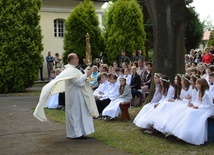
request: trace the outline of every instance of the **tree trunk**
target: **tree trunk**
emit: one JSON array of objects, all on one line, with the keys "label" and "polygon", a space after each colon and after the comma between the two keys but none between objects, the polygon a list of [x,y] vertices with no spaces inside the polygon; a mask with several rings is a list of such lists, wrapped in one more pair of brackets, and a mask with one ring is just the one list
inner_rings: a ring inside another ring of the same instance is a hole
[{"label": "tree trunk", "polygon": [[159,73],[166,74],[170,79],[173,84],[175,74],[180,73],[184,73],[184,64],[185,34],[186,25],[187,21],[190,16],[190,14],[185,4],[185,0],[145,0],[146,4],[151,20],[153,24],[154,49],[153,64],[153,73],[157,72]]},{"label": "tree trunk", "polygon": [[154,62],[153,71],[162,73],[168,75],[173,80],[175,73],[184,73],[184,50],[185,44],[184,44],[186,24],[189,13],[187,7],[186,9],[185,0],[145,0],[148,11],[153,24],[154,47]]}]

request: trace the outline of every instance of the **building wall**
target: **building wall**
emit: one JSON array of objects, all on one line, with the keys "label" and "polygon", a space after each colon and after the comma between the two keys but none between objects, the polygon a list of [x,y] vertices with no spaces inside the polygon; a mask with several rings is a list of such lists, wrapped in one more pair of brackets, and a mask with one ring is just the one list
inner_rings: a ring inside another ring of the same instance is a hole
[{"label": "building wall", "polygon": [[[44,58],[43,69],[43,76],[46,80],[48,77],[47,68],[47,64],[45,59],[48,54],[48,51],[51,51],[51,55],[55,57],[55,53],[59,53],[59,54],[61,58],[64,51],[63,48],[63,38],[61,37],[54,37],[54,20],[57,19],[65,19],[65,20],[69,17],[70,13],[74,8],[76,6],[80,3],[80,1],[70,0],[60,0],[62,1],[54,0],[43,0],[42,6],[40,12],[41,17],[40,24],[41,26],[43,39],[42,40],[44,50],[43,48],[42,54]],[[100,28],[102,25],[102,12],[101,7],[103,4],[103,2],[94,2],[94,4],[98,17],[100,24]]]}]

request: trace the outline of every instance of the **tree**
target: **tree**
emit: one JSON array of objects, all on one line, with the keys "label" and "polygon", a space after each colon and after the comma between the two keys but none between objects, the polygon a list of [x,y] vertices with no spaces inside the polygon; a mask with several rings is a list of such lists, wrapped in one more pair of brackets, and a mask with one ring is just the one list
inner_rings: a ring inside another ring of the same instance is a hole
[{"label": "tree", "polygon": [[190,13],[186,7],[185,0],[166,0],[162,1],[158,0],[145,0],[148,11],[153,25],[154,48],[154,54],[153,58],[154,58],[153,72],[159,72],[165,74],[167,74],[170,78],[172,82],[176,73],[184,73],[184,54],[185,48],[184,43],[185,33],[187,21],[190,17]]},{"label": "tree", "polygon": [[64,63],[67,63],[67,58],[68,54],[73,53],[71,52],[77,53],[80,60],[84,59],[85,58],[86,48],[86,40],[85,36],[88,32],[90,36],[91,52],[93,57],[98,57],[100,52],[104,49],[102,49],[103,43],[101,35],[101,31],[99,27],[98,17],[97,17],[93,3],[89,0],[84,0],[84,2],[80,3],[71,13],[69,17],[66,21],[66,31],[64,39],[64,47],[65,53],[63,53],[63,59]]},{"label": "tree", "polygon": [[38,15],[41,5],[41,0],[24,0],[16,1],[10,0],[4,1],[0,1],[0,63],[0,80],[1,78],[0,87],[0,93],[21,92],[26,90],[26,88],[31,87],[37,79],[39,68],[42,62],[40,57],[42,49],[42,42],[41,29],[39,25],[40,16]]},{"label": "tree", "polygon": [[141,7],[142,13],[143,13],[144,21],[143,20],[144,24],[143,22],[145,32],[146,34],[145,49],[145,59],[151,61],[152,61],[149,56],[149,50],[153,48],[153,31],[151,19],[150,19],[148,11],[146,7],[145,0],[138,0],[138,2]]},{"label": "tree", "polygon": [[214,46],[214,30],[212,30],[210,34],[209,40],[208,43],[209,48],[210,46]]},{"label": "tree", "polygon": [[192,49],[198,48],[202,39],[203,35],[203,30],[204,26],[203,23],[201,23],[199,19],[199,15],[195,12],[194,8],[191,8],[190,6],[189,10],[191,14],[191,20],[189,20],[187,26],[185,36],[185,45],[187,52],[191,50]]},{"label": "tree", "polygon": [[[144,27],[146,34],[145,50],[145,56],[146,60],[148,60],[153,61],[150,59],[151,51],[153,56],[153,30],[153,29],[151,20],[146,6],[145,1],[146,0],[138,0],[138,2],[140,5],[143,13],[144,19]],[[192,3],[194,1],[192,0],[185,0],[185,4],[188,5]],[[149,49],[150,51],[150,56],[149,53]],[[191,30],[194,31],[194,30],[195,29]],[[201,26],[200,24],[199,26]]]},{"label": "tree", "polygon": [[138,49],[144,51],[145,33],[143,26],[143,17],[139,4],[137,4],[135,0],[117,0],[110,9],[109,11],[107,25],[105,39],[106,50],[109,61],[112,61],[116,59],[118,60],[122,50],[126,51],[127,55],[131,54],[131,52]]}]

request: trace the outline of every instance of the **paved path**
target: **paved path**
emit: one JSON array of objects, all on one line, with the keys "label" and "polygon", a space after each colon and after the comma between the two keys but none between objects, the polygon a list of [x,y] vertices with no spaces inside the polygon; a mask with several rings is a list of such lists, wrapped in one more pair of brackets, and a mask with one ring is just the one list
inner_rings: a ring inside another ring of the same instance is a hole
[{"label": "paved path", "polygon": [[38,102],[39,96],[3,97],[1,95],[0,100],[0,155],[56,155],[94,155],[131,155],[129,154],[109,146],[103,143],[92,138],[85,140],[74,140],[66,138],[65,127],[64,125],[50,121],[43,123],[34,118],[32,114],[33,113],[32,108],[34,108]]}]

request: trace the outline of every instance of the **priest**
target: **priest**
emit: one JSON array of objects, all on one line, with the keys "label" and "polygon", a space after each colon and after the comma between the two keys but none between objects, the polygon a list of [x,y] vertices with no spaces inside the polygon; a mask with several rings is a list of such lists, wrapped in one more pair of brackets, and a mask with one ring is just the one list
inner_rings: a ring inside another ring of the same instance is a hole
[{"label": "priest", "polygon": [[50,95],[61,92],[65,91],[65,104],[66,110],[65,108],[66,118],[66,128],[67,138],[80,139],[85,139],[86,135],[90,134],[94,132],[93,117],[97,117],[98,113],[92,90],[87,79],[91,74],[90,70],[86,69],[85,74],[82,74],[82,72],[75,68],[79,62],[78,56],[74,53],[68,54],[68,63],[63,71],[52,81],[44,86],[41,93],[40,97],[39,102],[35,110],[33,115],[39,120],[44,122],[47,121],[44,111],[44,107]]}]

